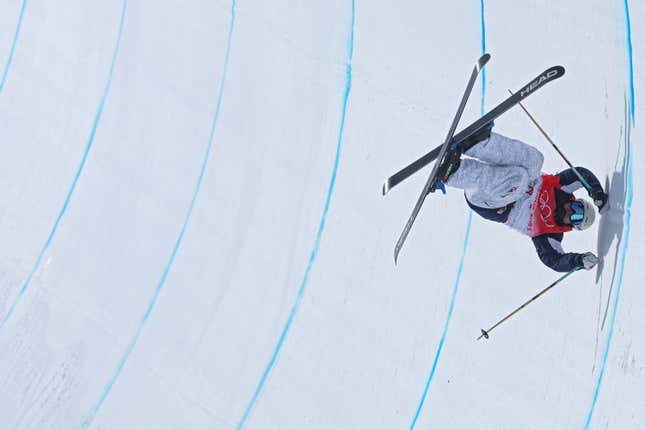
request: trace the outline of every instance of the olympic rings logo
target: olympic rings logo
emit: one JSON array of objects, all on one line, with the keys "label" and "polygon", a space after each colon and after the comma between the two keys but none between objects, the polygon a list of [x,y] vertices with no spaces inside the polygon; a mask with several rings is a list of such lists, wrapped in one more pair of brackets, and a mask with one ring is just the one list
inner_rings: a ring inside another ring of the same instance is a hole
[{"label": "olympic rings logo", "polygon": [[541,216],[543,221],[547,227],[554,227],[555,225],[550,220],[552,217],[552,209],[549,205],[549,197],[548,190],[543,190],[543,192],[539,194],[538,202]]}]

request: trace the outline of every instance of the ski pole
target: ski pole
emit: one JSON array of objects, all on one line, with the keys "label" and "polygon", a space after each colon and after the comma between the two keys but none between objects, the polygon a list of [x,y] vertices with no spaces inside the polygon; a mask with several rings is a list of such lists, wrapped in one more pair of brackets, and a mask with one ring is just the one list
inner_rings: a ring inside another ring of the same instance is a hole
[{"label": "ski pole", "polygon": [[476,339],[479,340],[483,337],[487,339],[489,338],[489,333],[497,327],[517,313],[522,309],[542,295],[552,288],[567,277],[575,272],[581,268],[574,268],[569,272],[564,275],[544,289],[532,298],[526,302],[502,319],[495,324],[487,330],[481,329],[481,335]]},{"label": "ski pole", "polygon": [[[591,187],[578,171],[566,157],[540,125],[538,123],[521,102],[518,102],[520,106],[535,125],[538,129],[565,161],[578,177],[587,190],[591,193]],[[512,95],[513,93],[509,88],[508,92]]]}]

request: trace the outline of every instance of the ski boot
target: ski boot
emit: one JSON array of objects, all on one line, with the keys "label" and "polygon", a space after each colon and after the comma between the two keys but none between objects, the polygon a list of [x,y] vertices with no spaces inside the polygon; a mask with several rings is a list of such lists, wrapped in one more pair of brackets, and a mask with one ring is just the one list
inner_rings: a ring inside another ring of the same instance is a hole
[{"label": "ski boot", "polygon": [[461,160],[462,151],[460,145],[454,140],[450,145],[446,153],[444,158],[438,168],[435,183],[431,185],[429,192],[435,192],[437,188],[441,189],[444,194],[446,193],[444,185],[451,175],[459,168]]},{"label": "ski boot", "polygon": [[492,121],[489,123],[480,130],[475,133],[469,137],[463,140],[460,144],[463,152],[465,153],[471,148],[475,145],[481,142],[490,138],[491,131],[494,126],[494,122]]}]

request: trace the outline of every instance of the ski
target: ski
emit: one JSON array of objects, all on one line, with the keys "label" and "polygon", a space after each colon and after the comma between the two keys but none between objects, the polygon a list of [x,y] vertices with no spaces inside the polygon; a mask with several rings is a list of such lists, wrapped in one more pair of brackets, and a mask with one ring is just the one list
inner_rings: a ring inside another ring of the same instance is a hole
[{"label": "ski", "polygon": [[[565,69],[561,66],[555,66],[546,70],[525,86],[520,90],[516,92],[476,121],[454,136],[454,140],[458,143],[468,138],[533,93],[546,84],[564,75]],[[409,177],[436,159],[444,145],[440,145],[420,158],[388,178],[383,185],[382,191],[383,195]]]},{"label": "ski", "polygon": [[456,114],[453,120],[443,145],[439,147],[438,161],[435,165],[422,191],[398,241],[395,247],[394,258],[396,264],[399,253],[407,237],[424,201],[431,187],[435,183],[437,173],[440,163],[445,155],[450,144],[454,142],[453,138],[456,128],[464,110],[466,104],[480,71],[490,59],[490,54],[485,54],[480,57],[474,67],[461,100]]}]

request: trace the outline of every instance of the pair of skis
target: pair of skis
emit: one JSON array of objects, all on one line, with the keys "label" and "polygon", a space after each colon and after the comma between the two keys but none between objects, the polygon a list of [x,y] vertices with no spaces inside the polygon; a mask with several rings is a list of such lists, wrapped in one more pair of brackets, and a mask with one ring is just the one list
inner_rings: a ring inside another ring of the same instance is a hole
[{"label": "pair of skis", "polygon": [[565,69],[561,66],[555,66],[546,70],[518,91],[513,94],[479,119],[455,135],[455,131],[473,87],[480,72],[490,58],[490,54],[485,54],[478,59],[473,69],[463,96],[444,143],[388,178],[383,185],[383,195],[407,178],[433,161],[437,160],[430,175],[400,236],[395,247],[394,258],[396,264],[401,249],[421,208],[428,193],[434,189],[437,179],[437,172],[448,152],[449,148],[452,144],[459,144],[463,141],[491,123],[495,119],[539,89],[546,84],[564,75]]}]

